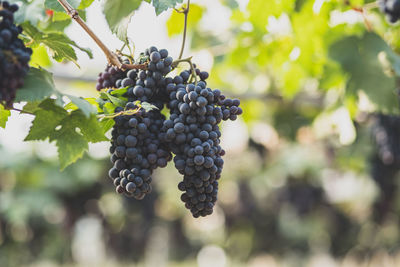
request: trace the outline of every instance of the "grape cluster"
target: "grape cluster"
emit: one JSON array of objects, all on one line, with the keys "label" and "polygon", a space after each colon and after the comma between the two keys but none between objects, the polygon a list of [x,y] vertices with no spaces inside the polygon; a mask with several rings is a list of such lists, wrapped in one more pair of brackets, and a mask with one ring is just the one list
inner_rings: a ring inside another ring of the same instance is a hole
[{"label": "grape cluster", "polygon": [[399,140],[400,132],[400,117],[392,115],[378,114],[376,117],[376,122],[372,129],[372,134],[377,147],[377,153],[379,157],[384,164],[390,164],[394,163],[400,165],[400,138]]},{"label": "grape cluster", "polygon": [[[97,81],[96,88],[99,92],[102,89],[108,88],[112,88],[116,87],[116,82],[125,76],[127,72],[126,70],[122,70],[114,66],[108,65],[104,71],[100,73],[99,73]],[[125,59],[123,62],[124,64],[128,64],[129,60]]]},{"label": "grape cluster", "polygon": [[[154,169],[158,167],[165,167],[172,158],[171,154],[166,147],[160,140],[159,133],[165,118],[159,111],[153,111],[147,112],[140,108],[137,113],[130,115],[117,116],[115,119],[115,125],[112,132],[111,161],[114,165],[109,171],[109,175],[113,180],[117,192],[140,200],[148,193],[152,191],[151,182],[152,180],[151,175]],[[139,108],[132,102],[128,102],[125,106],[125,110],[134,110]],[[124,108],[118,107],[115,112],[123,111]]]},{"label": "grape cluster", "polygon": [[390,208],[396,200],[396,194],[398,191],[397,177],[400,170],[400,117],[395,115],[377,114],[375,123],[372,128],[372,135],[375,142],[376,149],[370,159],[370,168],[371,176],[377,184],[378,188],[381,192],[380,196],[374,205],[373,216],[377,222],[382,222],[384,218],[388,215]]},{"label": "grape cluster", "polygon": [[379,0],[378,2],[380,10],[385,14],[389,21],[389,22],[394,23],[398,20],[400,19],[400,0]]},{"label": "grape cluster", "polygon": [[[220,178],[224,162],[222,158],[225,152],[220,145],[220,141],[221,133],[219,127],[219,123],[223,120],[235,120],[242,112],[239,99],[226,99],[219,90],[214,90],[207,88],[205,80],[197,83],[187,83],[189,76],[189,71],[183,71],[180,75],[175,77],[172,82],[165,87],[170,99],[168,106],[170,110],[170,118],[164,122],[163,130],[165,140],[169,143],[171,151],[175,154],[174,161],[176,169],[184,176],[183,181],[179,183],[178,188],[184,192],[181,196],[181,200],[185,203],[185,207],[190,210],[194,217],[207,216],[213,212],[213,208],[217,199],[218,187],[218,181]],[[208,74],[204,73],[201,78],[206,79]]]},{"label": "grape cluster", "polygon": [[173,61],[172,57],[168,56],[168,51],[164,48],[159,50],[155,47],[150,47],[140,57],[149,58],[148,69],[139,71],[133,70],[130,71],[133,77],[135,72],[137,78],[136,83],[131,82],[131,77],[128,77],[122,81],[123,87],[127,83],[132,85],[127,92],[128,99],[133,99],[151,103],[161,110],[166,100],[166,95],[164,94],[165,82],[165,75],[169,73],[172,68],[171,66]]},{"label": "grape cluster", "polygon": [[31,48],[26,48],[22,40],[17,37],[22,31],[22,27],[14,25],[14,13],[18,10],[18,6],[15,4],[10,4],[6,1],[0,1],[1,10],[0,11],[0,103],[4,103],[6,107],[11,107],[16,95],[16,90],[22,86],[24,82],[24,78],[29,70],[29,63],[32,52]]},{"label": "grape cluster", "polygon": [[[140,108],[136,114],[116,116],[112,133],[111,160],[114,165],[109,172],[109,176],[113,179],[117,192],[140,199],[151,191],[151,175],[154,169],[166,166],[174,154],[174,163],[176,168],[183,176],[183,181],[179,183],[178,187],[183,192],[181,199],[194,217],[210,215],[217,200],[218,185],[224,162],[222,158],[225,152],[220,145],[221,132],[218,125],[224,120],[235,120],[242,112],[239,99],[228,99],[218,90],[213,90],[207,87],[206,80],[209,74],[198,69],[194,66],[194,73],[201,81],[192,83],[193,77],[191,70],[185,70],[173,78],[165,76],[172,70],[173,59],[165,48],[159,50],[155,47],[151,47],[141,54],[139,63],[147,62],[147,70],[138,70],[134,69],[123,72],[117,77],[115,71],[107,77],[103,77],[103,86],[105,81],[111,81],[113,88],[128,88],[124,96],[129,100],[125,108],[119,107],[114,112],[127,111],[138,108],[135,101],[148,102],[158,108],[147,112]],[[169,109],[170,115],[168,119],[160,113],[165,106]]]}]

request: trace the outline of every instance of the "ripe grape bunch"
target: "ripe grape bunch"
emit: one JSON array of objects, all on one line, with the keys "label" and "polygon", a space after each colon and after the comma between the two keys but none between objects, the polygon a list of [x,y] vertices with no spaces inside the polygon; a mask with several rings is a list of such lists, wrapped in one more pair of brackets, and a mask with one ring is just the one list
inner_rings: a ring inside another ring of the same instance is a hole
[{"label": "ripe grape bunch", "polygon": [[138,112],[132,115],[117,116],[115,119],[115,125],[112,132],[111,161],[114,165],[109,171],[109,175],[113,180],[117,192],[133,197],[139,200],[144,198],[146,194],[151,192],[152,188],[150,184],[152,180],[151,175],[154,169],[158,167],[165,167],[172,158],[171,153],[167,150],[165,145],[159,141],[158,135],[164,118],[159,111],[153,111],[147,112],[143,109],[141,109],[132,102],[128,102],[124,108],[120,107],[116,108],[115,112],[120,112],[124,110],[138,110]]},{"label": "ripe grape bunch", "polygon": [[398,20],[400,19],[400,0],[379,0],[378,2],[380,10],[385,14],[389,21],[389,22],[394,23]]},{"label": "ripe grape bunch", "polygon": [[22,86],[24,82],[24,76],[28,73],[29,67],[28,63],[30,59],[32,52],[31,48],[26,48],[22,40],[17,37],[22,31],[22,27],[14,25],[14,13],[18,10],[18,6],[15,4],[10,4],[6,1],[0,1],[0,103],[5,105],[6,107],[11,108],[16,95],[16,90]]},{"label": "ripe grape bunch", "polygon": [[97,82],[96,87],[96,88],[99,92],[101,89],[113,87],[115,86],[115,82],[126,74],[126,71],[121,70],[116,67],[108,65],[106,68],[103,72],[99,73]]},{"label": "ripe grape bunch", "polygon": [[372,133],[377,149],[377,153],[380,159],[383,163],[388,165],[393,164],[400,166],[400,142],[399,138],[400,132],[400,117],[393,115],[377,114],[375,124],[372,129]]},{"label": "ripe grape bunch", "polygon": [[[111,92],[117,88],[128,88],[124,96],[128,101],[125,107],[117,107],[115,113],[122,112],[122,115],[115,117],[115,125],[112,132],[111,161],[114,165],[109,171],[109,175],[113,180],[117,192],[140,199],[151,191],[151,175],[154,169],[165,166],[173,158],[175,166],[179,173],[183,175],[183,181],[179,183],[178,187],[182,192],[181,199],[194,217],[206,216],[212,213],[217,200],[218,184],[221,175],[224,162],[222,158],[225,152],[220,145],[221,134],[219,124],[224,120],[235,120],[242,112],[239,99],[228,99],[218,90],[213,90],[207,86],[206,80],[209,74],[196,68],[192,70],[185,70],[175,77],[166,77],[173,67],[173,58],[168,56],[168,50],[151,47],[141,54],[141,58],[147,58],[147,70],[109,71],[110,67],[105,71],[111,75],[99,76],[102,80],[115,81],[107,92]],[[138,105],[137,101],[150,103],[157,108],[150,111],[146,111]],[[167,119],[161,112],[165,106],[170,113]]]}]

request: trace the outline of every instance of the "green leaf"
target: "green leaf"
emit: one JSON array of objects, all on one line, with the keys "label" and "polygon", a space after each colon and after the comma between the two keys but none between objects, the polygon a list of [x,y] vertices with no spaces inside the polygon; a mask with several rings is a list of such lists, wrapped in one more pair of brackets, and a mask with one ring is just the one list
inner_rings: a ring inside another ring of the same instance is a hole
[{"label": "green leaf", "polygon": [[71,17],[63,10],[64,11],[54,11],[54,12],[51,19],[52,23],[58,22],[61,21],[71,21]]},{"label": "green leaf", "polygon": [[74,62],[76,64],[77,57],[75,51],[72,47],[72,45],[86,53],[91,58],[93,57],[92,53],[89,49],[83,48],[79,46],[73,41],[63,33],[59,32],[44,33],[39,30],[35,27],[28,23],[23,24],[24,31],[33,41],[32,46],[34,47],[42,44],[48,48],[54,59],[58,61],[67,60]]},{"label": "green leaf", "polygon": [[117,105],[112,104],[114,103],[108,102],[104,104],[103,107],[103,112],[106,114],[113,114],[115,110],[116,106]]},{"label": "green leaf", "polygon": [[30,102],[35,101],[40,101],[54,94],[58,94],[58,92],[56,91],[52,75],[53,74],[43,69],[31,67],[24,81],[24,86],[17,91],[16,102],[22,101],[26,101]]},{"label": "green leaf", "polygon": [[[55,11],[64,11],[64,9],[61,5],[57,0],[45,0],[44,4],[45,6],[45,8],[54,10]],[[78,7],[80,4],[81,0],[68,0],[68,3],[74,8],[78,8]]]},{"label": "green leaf", "polygon": [[40,140],[46,140],[60,123],[62,119],[66,117],[68,113],[62,108],[56,105],[54,100],[50,99],[45,99],[39,106],[40,109],[34,112],[35,118],[32,123],[28,136],[25,139],[25,141]]},{"label": "green leaf", "polygon": [[44,140],[49,139],[50,142],[55,141],[58,148],[61,169],[63,169],[70,164],[74,162],[81,157],[88,147],[88,142],[97,142],[109,140],[104,135],[104,127],[101,123],[97,121],[96,115],[93,114],[88,117],[85,116],[81,110],[76,110],[70,113],[57,105],[54,99],[46,99],[34,110],[35,118],[32,123],[30,131],[28,135],[25,139],[26,141],[35,140]]},{"label": "green leaf", "polygon": [[128,26],[131,20],[131,18],[134,14],[134,12],[131,13],[131,14],[121,19],[120,23],[114,26],[116,27],[111,28],[113,33],[115,33],[118,38],[122,41],[125,42],[127,39],[127,34]]},{"label": "green leaf", "polygon": [[125,101],[119,98],[115,97],[110,94],[106,92],[102,92],[100,95],[102,98],[110,100],[114,105],[118,106],[123,107],[125,106],[127,101]]},{"label": "green leaf", "polygon": [[27,112],[34,113],[40,109],[39,105],[40,105],[41,102],[39,101],[36,101],[32,102],[26,102],[28,103],[24,105],[23,110]]},{"label": "green leaf", "polygon": [[93,114],[88,118],[85,116],[83,114],[80,110],[76,110],[71,113],[68,117],[68,124],[80,129],[82,134],[88,142],[95,142],[108,141],[108,140],[104,135],[104,133],[101,126],[97,120],[96,116]]},{"label": "green leaf", "polygon": [[94,0],[82,0],[79,6],[78,5],[78,9],[84,9],[88,7],[92,4]]},{"label": "green leaf", "polygon": [[110,140],[106,137],[105,137],[104,133],[103,125],[100,124],[95,115],[92,115],[92,116],[84,121],[81,122],[83,123],[79,126],[83,134],[87,141],[95,143],[95,142],[108,141]]},{"label": "green leaf", "polygon": [[393,69],[397,76],[400,77],[400,56],[391,50],[387,53],[388,60],[391,62],[392,66]]},{"label": "green leaf", "polygon": [[97,112],[97,108],[83,98],[70,95],[66,95],[71,101],[71,102],[75,104],[77,108],[82,111],[82,112],[88,119],[92,114],[96,114]]},{"label": "green leaf", "polygon": [[383,112],[398,113],[398,107],[397,98],[395,92],[395,77],[385,74],[384,67],[378,57],[382,52],[388,54],[393,53],[388,45],[376,33],[366,33],[360,37],[353,36],[347,37],[333,44],[330,48],[329,52],[331,57],[340,63],[343,69],[349,76],[347,83],[346,93],[357,96],[358,90],[363,90],[371,102],[375,103],[378,109]]},{"label": "green leaf", "polygon": [[100,122],[101,128],[102,126],[103,133],[106,133],[107,132],[114,126],[115,122],[113,119],[105,118],[103,118]]},{"label": "green leaf", "polygon": [[146,112],[153,110],[158,109],[156,106],[151,104],[147,102],[142,102],[141,105],[142,108],[145,109]]},{"label": "green leaf", "polygon": [[174,8],[178,3],[182,3],[184,1],[182,0],[153,0],[153,6],[155,7],[156,15],[158,15],[170,8]]},{"label": "green leaf", "polygon": [[38,45],[40,46],[32,47],[33,52],[31,56],[31,59],[29,63],[32,66],[36,66],[49,67],[52,63],[47,53],[47,52],[46,48],[42,45]]},{"label": "green leaf", "polygon": [[109,26],[113,33],[116,33],[117,37],[123,41],[127,40],[126,39],[127,33],[127,28],[131,18],[137,8],[138,9],[142,1],[143,0],[106,0],[103,9],[107,21]]},{"label": "green leaf", "polygon": [[[102,110],[104,105],[107,103],[108,103],[108,101],[99,97],[100,98],[96,98],[96,100],[95,100],[99,107],[99,109],[100,109]],[[101,94],[100,95],[101,97]]]},{"label": "green leaf", "polygon": [[109,140],[104,134],[104,129],[103,127],[97,119],[96,115],[93,115],[82,124],[80,128],[81,128],[83,134],[88,141],[94,143],[104,141],[109,141]]},{"label": "green leaf", "polygon": [[0,104],[0,126],[1,128],[5,128],[7,120],[8,120],[8,118],[11,114],[10,110],[5,109],[3,105]]},{"label": "green leaf", "polygon": [[52,137],[54,141],[55,139],[58,150],[60,165],[61,170],[65,169],[69,165],[73,163],[77,160],[82,157],[84,153],[88,148],[88,144],[85,138],[81,135],[77,133],[75,127],[68,123],[68,118],[62,122],[62,126],[60,130],[56,131],[56,132]]},{"label": "green leaf", "polygon": [[127,92],[130,87],[131,86],[126,86],[128,87],[116,89],[111,92],[110,94],[114,96],[122,96],[127,93]]},{"label": "green leaf", "polygon": [[59,62],[65,59],[72,61],[76,63],[77,57],[74,49],[70,46],[74,46],[87,54],[90,58],[94,58],[90,49],[80,47],[73,41],[63,33],[49,33],[43,35],[43,37],[40,41],[50,49],[53,55],[53,58]]},{"label": "green leaf", "polygon": [[[184,15],[180,13],[176,12],[172,12],[171,16],[168,20],[166,24],[169,37],[170,36],[171,36],[182,33],[184,29]],[[195,4],[191,4],[190,7],[190,19],[188,19],[187,26],[189,31],[191,31],[191,29],[195,28],[198,23],[201,19],[204,11],[204,8],[200,6]]]}]

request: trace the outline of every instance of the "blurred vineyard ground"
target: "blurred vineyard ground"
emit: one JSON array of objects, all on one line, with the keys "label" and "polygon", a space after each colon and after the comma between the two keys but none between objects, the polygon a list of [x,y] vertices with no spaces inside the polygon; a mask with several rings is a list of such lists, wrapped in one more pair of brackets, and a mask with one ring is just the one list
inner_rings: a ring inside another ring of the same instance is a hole
[{"label": "blurred vineyard ground", "polygon": [[[193,1],[187,54],[204,69],[211,72],[209,85],[225,90],[228,96],[241,98],[244,114],[240,120],[223,125],[222,145],[227,151],[217,207],[213,215],[203,219],[193,219],[180,200],[177,185],[181,177],[172,165],[157,171],[154,177],[154,192],[142,201],[123,198],[115,193],[107,174],[111,164],[107,158],[109,144],[105,142],[91,146],[88,155],[60,173],[55,146],[46,142],[22,143],[30,125],[29,115],[12,115],[5,130],[0,128],[0,267],[38,266],[198,266],[203,267],[244,266],[254,267],[297,266],[323,267],[384,266],[400,266],[399,200],[397,167],[384,166],[394,179],[372,178],[371,171],[376,149],[370,132],[374,125],[374,113],[397,109],[394,78],[386,76],[378,62],[383,52],[399,51],[399,25],[388,25],[378,10],[371,10],[367,17],[374,27],[373,33],[368,31],[362,14],[353,10],[350,6],[361,6],[364,1],[335,1],[287,0],[213,1]],[[77,95],[96,96],[94,80],[106,63],[100,51],[85,37],[77,26],[71,25],[66,32],[74,39],[91,48],[96,56],[93,61],[83,58],[80,70],[71,64],[53,64],[39,53],[36,60],[52,65],[58,89]],[[128,33],[135,41],[137,52],[150,45],[167,48],[176,54],[179,50],[182,16],[169,12],[156,18],[154,11],[144,6],[133,19]],[[103,39],[109,40],[110,47],[117,47],[121,44],[108,32],[100,31],[105,19],[99,15],[100,5],[96,0],[87,13],[88,21]],[[142,25],[146,25],[156,33],[151,35]],[[390,51],[383,39],[394,48]],[[354,89],[361,84],[363,90]]]}]

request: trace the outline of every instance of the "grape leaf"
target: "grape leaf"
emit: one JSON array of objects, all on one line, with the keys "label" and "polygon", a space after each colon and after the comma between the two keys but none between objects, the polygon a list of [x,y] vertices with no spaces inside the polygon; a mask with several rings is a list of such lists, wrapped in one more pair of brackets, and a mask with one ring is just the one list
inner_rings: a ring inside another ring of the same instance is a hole
[{"label": "grape leaf", "polygon": [[112,119],[107,118],[103,118],[100,122],[100,124],[104,133],[105,133],[112,128],[115,123],[116,122]]},{"label": "grape leaf", "polygon": [[31,67],[25,79],[23,87],[18,90],[16,96],[16,102],[25,101],[29,102],[36,101],[40,101],[54,94],[60,94],[56,91],[53,79],[52,74],[44,69]]},{"label": "grape leaf", "polygon": [[103,91],[100,95],[102,98],[110,100],[114,105],[118,106],[123,107],[125,106],[127,101],[122,100],[122,97],[119,98],[115,97],[108,93],[104,92]]},{"label": "grape leaf", "polygon": [[90,49],[81,47],[78,45],[63,33],[53,33],[49,33],[44,35],[40,41],[45,45],[53,52],[53,56],[55,60],[60,61],[66,59],[75,62],[77,59],[76,54],[74,50],[71,46],[75,47],[86,53],[90,58],[94,58]]},{"label": "grape leaf", "polygon": [[330,47],[329,55],[335,60],[341,64],[343,70],[350,76],[347,82],[346,94],[357,96],[358,90],[363,90],[368,97],[370,101],[374,103],[381,112],[398,113],[398,107],[397,98],[395,92],[395,77],[386,75],[378,56],[381,52],[392,53],[390,47],[377,34],[369,32],[360,37],[352,36],[339,40]]},{"label": "grape leaf", "polygon": [[[70,15],[69,15],[64,11],[53,11],[53,13],[51,17],[51,23],[63,21],[67,21],[70,22],[72,21]],[[86,11],[82,9],[77,9],[78,14],[82,20],[86,21]],[[47,28],[45,28],[46,30],[47,32]]]},{"label": "grape leaf", "polygon": [[81,130],[84,136],[88,142],[92,142],[92,143],[104,141],[109,141],[109,139],[104,135],[105,133],[103,126],[97,119],[96,115],[91,115],[91,117],[85,120],[82,120],[80,127]]},{"label": "grape leaf", "polygon": [[[92,105],[94,109],[91,113],[91,114],[95,114],[103,111],[102,110],[100,107],[99,103],[98,103],[96,98],[81,98],[77,101],[83,100],[87,102],[91,105]],[[72,101],[65,105],[64,108],[66,110],[76,110],[80,108]],[[84,104],[86,106],[87,104],[83,102],[83,106]],[[88,106],[87,108],[89,108]],[[81,109],[82,111],[82,108]]]},{"label": "grape leaf", "polygon": [[7,120],[8,120],[8,118],[11,114],[10,110],[5,109],[3,105],[0,104],[0,126],[1,128],[5,128]]},{"label": "grape leaf", "polygon": [[125,42],[127,33],[127,28],[131,18],[137,8],[138,9],[142,1],[143,0],[106,0],[103,7],[103,11],[105,15],[109,26],[112,32],[116,34],[118,38]]},{"label": "grape leaf", "polygon": [[400,76],[400,56],[393,51],[391,49],[387,54],[388,59],[390,62],[392,66],[393,70],[399,78]]},{"label": "grape leaf", "polygon": [[130,86],[128,86],[126,87],[113,90],[110,94],[114,96],[122,96],[126,93],[127,93],[128,90]]},{"label": "grape leaf", "polygon": [[75,127],[68,123],[67,117],[62,123],[61,129],[55,132],[52,136],[52,140],[56,140],[56,145],[57,145],[60,164],[61,171],[69,165],[73,163],[77,160],[82,157],[84,153],[88,148],[88,143],[86,139],[81,135],[77,133]]},{"label": "grape leaf", "polygon": [[[96,99],[96,101],[100,109],[103,109],[103,107],[107,102],[108,104],[107,100],[103,99],[99,97],[99,98]],[[101,94],[100,95],[101,97]]]},{"label": "grape leaf", "polygon": [[36,101],[32,102],[26,102],[28,103],[24,105],[23,110],[27,112],[33,113],[39,110],[40,108],[39,106],[41,102],[39,101]]},{"label": "grape leaf", "polygon": [[23,24],[24,31],[33,41],[31,45],[34,47],[42,44],[48,48],[54,59],[58,61],[67,60],[74,62],[76,64],[77,57],[75,51],[72,47],[73,46],[79,49],[87,54],[91,58],[93,57],[92,53],[89,49],[80,47],[73,41],[63,33],[59,32],[54,32],[46,33],[42,32],[31,24],[27,22]]},{"label": "grape leaf", "polygon": [[51,99],[45,99],[39,106],[40,109],[34,112],[35,118],[32,123],[32,125],[28,134],[24,141],[41,140],[46,140],[54,130],[60,123],[61,120],[66,117],[68,113],[62,108],[55,104],[55,101]]},{"label": "grape leaf", "polygon": [[[67,121],[68,125],[72,125],[76,128],[79,128],[81,131],[81,133],[88,142],[96,142],[107,141],[109,140],[105,137],[101,127],[97,120],[96,115],[93,114],[88,118],[85,116],[83,114],[80,110],[76,110],[76,111],[71,112],[69,116],[63,119]],[[63,122],[61,122],[62,126]]]},{"label": "grape leaf", "polygon": [[112,104],[114,103],[108,102],[104,104],[103,107],[103,112],[106,114],[113,114],[115,110],[116,106],[117,105]]},{"label": "grape leaf", "polygon": [[154,0],[152,1],[154,8],[155,6],[156,15],[158,15],[170,8],[174,8],[178,3],[182,3],[184,1],[182,0]]},{"label": "grape leaf", "polygon": [[38,45],[40,46],[32,47],[33,52],[31,56],[31,59],[29,63],[32,66],[38,66],[45,67],[49,67],[52,63],[49,56],[48,57],[47,49],[42,45]]},{"label": "grape leaf", "polygon": [[86,117],[89,118],[92,114],[96,114],[98,109],[86,100],[80,97],[78,97],[70,95],[66,95],[71,101],[71,102],[75,104],[77,108],[79,108]]},{"label": "grape leaf", "polygon": [[88,7],[92,4],[94,0],[82,0],[79,6],[78,5],[78,9],[84,9]]},{"label": "grape leaf", "polygon": [[151,104],[147,102],[143,102],[140,104],[143,109],[145,109],[146,112],[148,112],[155,109],[158,109],[156,106]]},{"label": "grape leaf", "polygon": [[44,140],[49,139],[50,142],[55,141],[58,148],[61,169],[63,169],[74,162],[81,157],[88,147],[88,142],[97,142],[109,140],[104,135],[103,125],[101,125],[97,120],[96,115],[92,114],[90,117],[86,117],[81,110],[76,110],[70,113],[57,105],[54,99],[45,99],[34,112],[35,116],[29,133],[25,140],[26,141],[37,140]]},{"label": "grape leaf", "polygon": [[[84,153],[88,148],[88,142],[92,142],[109,141],[104,135],[103,129],[93,114],[90,118],[86,118],[81,111],[77,110],[64,118],[60,123],[61,129],[55,129],[50,136],[50,141],[56,141],[59,157],[61,170],[73,163],[78,159],[82,157]],[[77,132],[76,128],[80,128],[80,133]]]},{"label": "grape leaf", "polygon": [[52,16],[51,19],[52,25],[52,23],[60,21],[70,21],[71,23],[71,17],[64,11],[54,11]]},{"label": "grape leaf", "polygon": [[[45,0],[44,4],[45,8],[50,9],[56,11],[64,11],[64,9],[61,5],[57,0]],[[74,8],[78,8],[81,2],[81,0],[68,0],[68,3]]]},{"label": "grape leaf", "polygon": [[[172,12],[172,13],[166,24],[169,37],[170,36],[171,36],[182,33],[184,29],[184,22],[183,15],[180,13],[176,12]],[[195,28],[198,23],[201,19],[204,11],[204,8],[200,6],[195,4],[191,4],[190,7],[190,18],[187,23],[187,26],[190,33],[191,29]]]},{"label": "grape leaf", "polygon": [[112,32],[116,34],[116,35],[121,41],[125,42],[127,39],[127,34],[128,26],[131,20],[131,18],[134,14],[134,12],[132,12],[132,13],[125,17],[121,19],[120,23],[118,23],[113,29],[112,27]]}]

